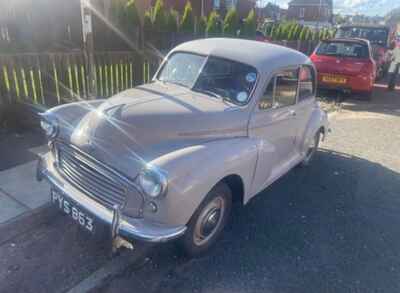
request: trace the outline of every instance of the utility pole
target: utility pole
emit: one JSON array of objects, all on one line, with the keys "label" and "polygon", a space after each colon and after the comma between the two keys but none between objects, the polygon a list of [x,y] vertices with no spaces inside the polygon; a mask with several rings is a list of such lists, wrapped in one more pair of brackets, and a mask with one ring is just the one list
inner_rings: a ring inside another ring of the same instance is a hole
[{"label": "utility pole", "polygon": [[85,59],[86,77],[87,86],[88,92],[88,97],[91,99],[96,98],[97,93],[96,86],[96,72],[94,54],[94,40],[93,33],[92,10],[90,0],[81,0],[81,9],[82,25],[83,47]]},{"label": "utility pole", "polygon": [[201,17],[204,17],[205,15],[205,5],[204,1],[206,0],[201,0]]}]

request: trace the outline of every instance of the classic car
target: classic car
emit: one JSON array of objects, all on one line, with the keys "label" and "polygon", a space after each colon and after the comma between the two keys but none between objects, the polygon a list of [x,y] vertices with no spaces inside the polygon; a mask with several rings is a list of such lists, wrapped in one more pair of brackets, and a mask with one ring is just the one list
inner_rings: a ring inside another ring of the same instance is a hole
[{"label": "classic car", "polygon": [[307,165],[313,157],[320,141],[328,131],[327,115],[320,108],[315,98],[316,84],[316,71],[310,59],[301,53],[287,48],[255,41],[216,38],[192,41],[179,45],[167,55],[150,83],[120,93],[109,99],[84,101],[58,106],[43,113],[42,126],[48,136],[50,151],[39,159],[37,170],[38,181],[44,178],[51,182],[51,201],[87,231],[96,231],[98,225],[109,226],[115,248],[121,247],[133,248],[133,241],[162,242],[178,239],[188,256],[196,256],[205,252],[216,242],[228,220],[234,203],[245,205],[257,194],[298,164]]},{"label": "classic car", "polygon": [[377,75],[377,67],[372,55],[372,49],[368,40],[360,39],[331,39],[321,41],[310,58],[315,65],[318,73],[318,87],[323,88],[334,89],[364,94],[367,98],[371,97]]}]

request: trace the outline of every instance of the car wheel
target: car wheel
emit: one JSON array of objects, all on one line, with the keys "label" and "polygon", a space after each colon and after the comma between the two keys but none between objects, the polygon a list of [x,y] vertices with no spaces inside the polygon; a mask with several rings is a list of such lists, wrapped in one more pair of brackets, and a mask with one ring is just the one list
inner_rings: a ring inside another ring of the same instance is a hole
[{"label": "car wheel", "polygon": [[316,152],[317,152],[319,146],[321,134],[321,130],[319,130],[315,135],[314,137],[308,146],[305,158],[303,160],[301,163],[301,166],[308,166],[311,162],[314,157]]},{"label": "car wheel", "polygon": [[230,189],[226,184],[221,182],[214,187],[208,194],[196,211],[189,222],[187,231],[181,240],[181,244],[183,247],[185,254],[190,257],[196,257],[202,255],[213,246],[220,235],[229,219],[232,206],[232,194]]}]

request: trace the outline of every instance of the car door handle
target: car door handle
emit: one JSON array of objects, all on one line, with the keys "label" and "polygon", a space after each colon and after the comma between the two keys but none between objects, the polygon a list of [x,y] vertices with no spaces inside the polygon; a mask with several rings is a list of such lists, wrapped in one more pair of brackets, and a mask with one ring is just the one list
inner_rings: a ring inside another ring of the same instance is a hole
[{"label": "car door handle", "polygon": [[296,111],[294,110],[290,110],[289,113],[291,116],[296,116]]}]

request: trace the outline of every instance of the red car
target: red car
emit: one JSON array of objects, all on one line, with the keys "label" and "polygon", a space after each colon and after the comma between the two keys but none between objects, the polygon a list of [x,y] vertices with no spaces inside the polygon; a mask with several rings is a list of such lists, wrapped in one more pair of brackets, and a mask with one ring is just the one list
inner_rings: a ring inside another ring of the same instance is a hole
[{"label": "red car", "polygon": [[317,68],[319,85],[320,88],[336,89],[348,92],[357,92],[366,94],[368,97],[371,95],[376,78],[377,71],[377,67],[372,54],[372,49],[369,41],[362,39],[333,39],[322,41],[311,56],[311,59]]},{"label": "red car", "polygon": [[366,39],[370,42],[372,47],[374,60],[376,61],[377,67],[377,78],[383,78],[386,74],[390,64],[390,61],[387,57],[387,53],[392,43],[395,36],[394,34],[394,30],[387,26],[377,25],[346,25],[339,27],[335,35],[335,38],[357,38]]}]

